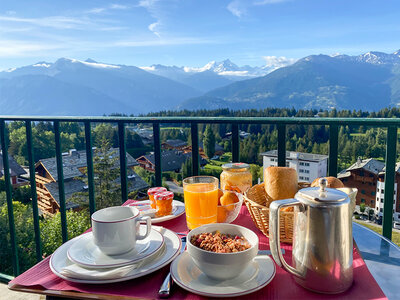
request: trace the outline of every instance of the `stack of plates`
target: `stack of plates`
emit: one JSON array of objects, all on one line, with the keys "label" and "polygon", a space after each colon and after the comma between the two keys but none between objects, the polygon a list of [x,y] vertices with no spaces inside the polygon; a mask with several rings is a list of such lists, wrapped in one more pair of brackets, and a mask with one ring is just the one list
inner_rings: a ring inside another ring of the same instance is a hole
[{"label": "stack of plates", "polygon": [[145,239],[137,241],[134,249],[126,253],[119,255],[107,255],[100,251],[98,247],[94,244],[92,232],[84,234],[65,243],[54,252],[50,259],[50,267],[53,273],[59,277],[69,281],[80,283],[98,284],[118,282],[128,280],[146,275],[155,271],[167,265],[178,255],[181,248],[181,240],[175,233],[165,228],[153,226],[149,236]]}]

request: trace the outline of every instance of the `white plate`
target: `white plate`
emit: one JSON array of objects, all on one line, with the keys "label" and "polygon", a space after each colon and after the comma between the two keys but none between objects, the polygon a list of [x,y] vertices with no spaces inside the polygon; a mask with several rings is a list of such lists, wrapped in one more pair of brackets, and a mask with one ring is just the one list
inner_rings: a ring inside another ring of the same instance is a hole
[{"label": "white plate", "polygon": [[180,238],[173,232],[165,228],[159,228],[164,237],[164,245],[160,251],[145,259],[145,261],[137,268],[133,270],[123,277],[113,279],[101,280],[96,279],[88,280],[70,278],[60,274],[61,270],[68,265],[74,264],[67,257],[67,252],[69,248],[79,237],[78,237],[67,242],[58,248],[52,255],[49,262],[50,268],[55,275],[65,280],[73,282],[89,284],[104,284],[125,281],[147,275],[167,265],[179,254],[182,243]]},{"label": "white plate", "polygon": [[[162,222],[176,218],[183,214],[185,211],[185,207],[184,203],[176,200],[173,200],[172,206],[173,204],[172,214],[170,215],[165,216],[161,217],[155,217],[151,219],[152,224],[154,224]],[[150,200],[145,200],[143,201],[137,202],[127,205],[130,206],[150,205]]]},{"label": "white plate", "polygon": [[164,242],[164,238],[162,234],[156,230],[152,229],[148,237],[142,240],[137,240],[135,248],[128,252],[117,255],[108,255],[102,252],[95,244],[93,234],[92,232],[82,235],[78,240],[71,245],[67,252],[68,258],[73,262],[81,266],[88,268],[95,268],[99,269],[104,268],[119,267],[134,263],[146,258],[159,250],[162,246]]},{"label": "white plate", "polygon": [[253,261],[249,265],[238,277],[228,280],[223,281],[213,280],[200,271],[193,261],[189,254],[185,251],[175,259],[171,265],[171,276],[176,283],[184,289],[196,294],[209,297],[231,297],[249,294],[259,290],[271,282],[275,275],[276,271],[275,266],[272,260],[269,256],[265,255],[255,257]]}]

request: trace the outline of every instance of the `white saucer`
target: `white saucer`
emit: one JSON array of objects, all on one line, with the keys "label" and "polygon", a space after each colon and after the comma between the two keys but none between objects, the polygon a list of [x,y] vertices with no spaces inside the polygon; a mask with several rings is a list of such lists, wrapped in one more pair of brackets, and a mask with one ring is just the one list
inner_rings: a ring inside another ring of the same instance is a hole
[{"label": "white saucer", "polygon": [[159,252],[155,253],[151,256],[147,257],[140,266],[134,269],[122,277],[117,277],[113,279],[99,280],[94,274],[92,279],[79,279],[67,277],[61,274],[61,272],[66,266],[74,264],[67,257],[67,252],[71,245],[81,237],[70,240],[59,247],[51,256],[49,264],[51,271],[57,276],[65,280],[78,283],[93,284],[104,284],[125,281],[147,275],[167,265],[179,254],[182,243],[180,238],[172,231],[161,227],[156,228],[163,236],[165,240],[164,245]]},{"label": "white saucer", "polygon": [[[161,217],[153,217],[151,220],[152,224],[154,224],[170,220],[178,217],[182,215],[185,211],[185,206],[183,202],[175,200],[173,200],[172,206],[173,204],[172,214],[170,215],[165,216]],[[128,206],[142,206],[146,205],[150,206],[150,200],[142,200],[144,201],[140,201],[129,204]]]},{"label": "white saucer", "polygon": [[174,260],[171,265],[171,276],[176,283],[184,289],[196,294],[209,297],[231,297],[249,294],[259,290],[269,284],[275,276],[276,271],[275,266],[271,258],[266,255],[257,256],[241,274],[237,277],[229,280],[221,281],[215,280],[208,277],[197,268],[189,254],[185,251]]},{"label": "white saucer", "polygon": [[135,248],[128,252],[117,255],[108,255],[104,253],[94,244],[94,240],[92,232],[83,235],[75,242],[69,248],[67,252],[68,258],[75,263],[87,268],[102,268],[119,267],[135,263],[151,255],[159,250],[162,246],[164,242],[164,238],[162,234],[156,230],[152,229],[148,237],[142,240],[137,240]]}]

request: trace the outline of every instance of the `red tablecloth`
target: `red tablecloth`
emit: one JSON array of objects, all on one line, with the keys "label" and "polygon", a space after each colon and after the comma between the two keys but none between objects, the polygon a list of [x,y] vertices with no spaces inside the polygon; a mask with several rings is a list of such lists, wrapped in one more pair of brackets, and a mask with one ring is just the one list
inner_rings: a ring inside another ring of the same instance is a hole
[{"label": "red tablecloth", "polygon": [[[49,257],[42,261],[10,282],[10,286],[16,284],[23,286],[54,290],[73,291],[120,296],[129,296],[152,299],[157,298],[157,293],[160,286],[169,270],[169,266],[143,277],[124,282],[104,285],[99,285],[79,284],[66,281],[54,275],[49,268]],[[276,275],[270,284],[259,291],[243,297],[247,299],[335,299],[387,299],[375,280],[369,271],[365,263],[355,247],[353,251],[354,263],[354,282],[351,288],[344,293],[337,295],[326,295],[314,293],[304,289],[295,283],[291,275],[278,266]],[[251,219],[246,207],[244,205],[241,210],[240,214],[234,223],[249,228],[258,234],[260,241],[260,249],[269,249],[269,241],[254,224]],[[187,231],[185,214],[175,219],[158,224],[177,232],[183,232]],[[201,299],[205,297],[198,296],[186,291],[175,284],[170,298],[177,299]],[[287,244],[281,244],[281,248],[285,248],[286,252],[284,256],[287,261],[291,261],[291,245]],[[129,201],[126,204],[133,202]]]}]

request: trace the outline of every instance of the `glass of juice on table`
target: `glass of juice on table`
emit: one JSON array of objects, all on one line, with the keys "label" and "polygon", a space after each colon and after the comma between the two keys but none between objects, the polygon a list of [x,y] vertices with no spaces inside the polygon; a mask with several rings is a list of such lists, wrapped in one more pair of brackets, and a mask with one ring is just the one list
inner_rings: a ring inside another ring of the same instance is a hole
[{"label": "glass of juice on table", "polygon": [[185,178],[183,181],[184,197],[187,225],[189,229],[193,229],[205,224],[213,223],[217,223],[218,190],[218,179],[211,176],[195,176],[193,177]]}]

